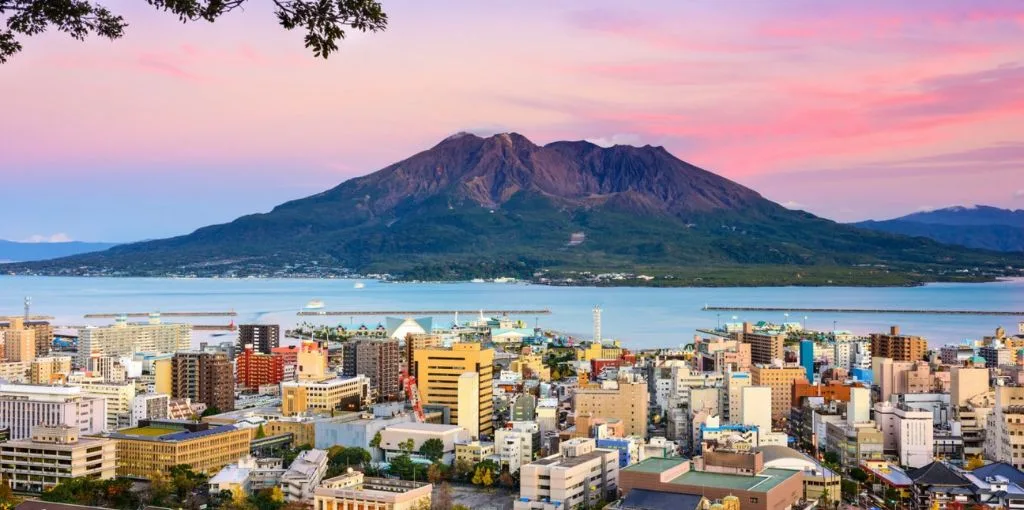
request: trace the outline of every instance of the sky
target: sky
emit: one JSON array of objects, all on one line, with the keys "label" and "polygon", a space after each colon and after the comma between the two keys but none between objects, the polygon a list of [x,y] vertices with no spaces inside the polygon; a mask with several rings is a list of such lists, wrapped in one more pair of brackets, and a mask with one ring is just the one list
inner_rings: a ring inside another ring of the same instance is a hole
[{"label": "sky", "polygon": [[186,24],[136,1],[111,0],[104,3],[131,23],[123,39],[76,41],[54,32],[22,40],[25,48],[0,69],[0,239],[121,242],[178,235],[327,189],[351,177],[367,174],[430,147],[453,132],[519,132],[537,143],[584,139],[603,144],[662,145],[679,158],[739,182],[784,205],[840,221],[888,218],[932,208],[973,203],[1024,209],[1024,3],[1014,0],[820,2],[816,0],[754,0],[610,2],[382,1],[390,23],[385,33],[352,34],[328,60],[318,59],[302,47],[302,33],[281,28],[263,1],[211,23]]}]

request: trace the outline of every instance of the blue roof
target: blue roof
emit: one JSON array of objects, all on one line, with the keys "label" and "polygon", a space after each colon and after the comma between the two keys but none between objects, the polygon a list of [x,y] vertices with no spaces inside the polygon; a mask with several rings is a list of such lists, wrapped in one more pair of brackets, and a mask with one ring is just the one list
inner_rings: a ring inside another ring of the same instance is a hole
[{"label": "blue roof", "polygon": [[696,494],[663,492],[643,489],[632,489],[624,499],[619,508],[625,510],[697,510],[703,498],[701,495]]},{"label": "blue roof", "polygon": [[1011,465],[1001,462],[993,462],[982,467],[976,468],[970,472],[981,479],[992,476],[1002,476],[1016,484],[1024,486],[1024,473]]}]

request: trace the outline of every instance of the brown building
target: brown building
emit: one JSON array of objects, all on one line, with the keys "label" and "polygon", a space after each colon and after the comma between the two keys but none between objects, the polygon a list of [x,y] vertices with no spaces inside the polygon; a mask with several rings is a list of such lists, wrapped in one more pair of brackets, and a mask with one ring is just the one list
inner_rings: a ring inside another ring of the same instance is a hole
[{"label": "brown building", "polygon": [[648,420],[648,397],[647,383],[641,378],[637,377],[632,379],[622,378],[617,381],[606,381],[599,387],[581,387],[575,392],[573,408],[579,416],[587,415],[597,418],[616,418],[622,420],[626,434],[646,437]]},{"label": "brown building", "polygon": [[222,412],[234,410],[234,379],[232,371],[232,364],[225,353],[189,352],[178,352],[173,356],[171,372],[172,398],[189,398],[194,402],[201,402]]},{"label": "brown building", "polygon": [[805,368],[798,366],[783,366],[755,365],[751,369],[752,386],[767,386],[771,388],[772,394],[772,420],[776,421],[789,416],[792,403],[793,385],[797,382],[807,382]]},{"label": "brown building", "polygon": [[891,326],[889,334],[879,333],[872,333],[870,336],[872,357],[878,357],[889,358],[895,361],[916,361],[924,359],[927,348],[927,341],[923,338],[916,336],[901,335],[898,326]]},{"label": "brown building", "polygon": [[823,397],[826,402],[837,401],[849,402],[850,396],[850,387],[839,381],[833,381],[828,384],[812,384],[805,381],[795,381],[792,386],[791,406],[798,407],[802,404],[803,399],[809,397]]},{"label": "brown building", "polygon": [[243,324],[238,326],[238,334],[237,351],[242,352],[246,345],[251,345],[256,352],[266,354],[271,354],[274,348],[279,347],[280,333],[279,325],[274,324],[270,325],[256,324]]},{"label": "brown building", "polygon": [[432,334],[408,334],[405,339],[404,357],[403,361],[408,370],[409,375],[416,377],[416,365],[412,362],[415,358],[415,351],[423,349],[428,349],[441,347],[443,342],[440,335]]},{"label": "brown building", "polygon": [[653,457],[622,469],[619,474],[619,487],[624,497],[632,490],[639,489],[672,493],[699,494],[712,501],[732,496],[738,498],[742,510],[774,510],[790,508],[802,498],[804,477],[802,471],[773,468],[758,469],[764,462],[752,454],[730,454],[694,459]]},{"label": "brown building", "polygon": [[360,374],[365,375],[369,378],[371,391],[380,399],[393,400],[400,398],[400,356],[399,343],[397,339],[384,338],[368,338],[364,337],[347,340],[343,345],[343,375],[347,377],[353,377]]},{"label": "brown building", "polygon": [[244,388],[258,389],[261,385],[278,384],[283,380],[284,374],[283,356],[275,354],[256,353],[251,345],[247,345],[236,359],[235,364],[235,378],[238,385]]},{"label": "brown building", "polygon": [[743,325],[743,332],[733,333],[734,338],[751,345],[750,361],[754,364],[768,364],[775,360],[784,361],[784,344],[786,336],[783,332],[755,332],[752,324],[745,322]]}]

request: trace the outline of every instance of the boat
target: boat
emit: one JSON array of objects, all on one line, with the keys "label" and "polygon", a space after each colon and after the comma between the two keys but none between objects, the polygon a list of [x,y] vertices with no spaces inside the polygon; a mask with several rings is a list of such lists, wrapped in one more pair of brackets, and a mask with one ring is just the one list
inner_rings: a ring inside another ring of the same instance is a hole
[{"label": "boat", "polygon": [[361,289],[365,287],[365,284],[362,282],[356,282],[353,287],[355,288],[353,289]]},{"label": "boat", "polygon": [[485,280],[481,278],[473,278],[471,281],[471,283],[485,283]]},{"label": "boat", "polygon": [[318,309],[323,309],[325,307],[323,300],[310,300],[305,306],[305,309],[309,310]]}]

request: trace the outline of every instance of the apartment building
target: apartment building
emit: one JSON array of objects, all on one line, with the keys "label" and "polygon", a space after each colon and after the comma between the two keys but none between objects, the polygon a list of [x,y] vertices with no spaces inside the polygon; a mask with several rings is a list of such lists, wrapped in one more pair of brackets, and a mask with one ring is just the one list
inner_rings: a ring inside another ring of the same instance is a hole
[{"label": "apartment building", "polygon": [[326,480],[315,490],[313,510],[413,510],[430,506],[433,485],[425,483],[382,478],[366,477],[363,473],[351,470],[347,473]]},{"label": "apartment building", "polygon": [[808,382],[804,367],[798,366],[784,366],[779,362],[769,365],[754,365],[751,369],[752,386],[769,386],[772,392],[771,415],[773,422],[789,416],[792,405],[792,394],[794,382]]},{"label": "apartment building", "polygon": [[327,470],[328,464],[328,456],[326,450],[312,449],[300,453],[280,478],[279,484],[286,501],[291,502],[309,501],[313,500],[315,490],[320,484]]},{"label": "apartment building", "polygon": [[39,493],[71,478],[86,477],[103,480],[114,478],[116,469],[116,447],[113,441],[105,438],[82,437],[79,428],[65,425],[48,426],[38,425],[31,427],[30,438],[6,441],[0,444],[0,477],[15,491]]},{"label": "apartment building", "polygon": [[619,470],[619,450],[597,448],[595,440],[588,438],[576,438],[560,443],[558,454],[543,458],[520,467],[520,498],[514,502],[514,510],[556,510],[562,508],[594,507],[599,501],[615,499],[618,492]]},{"label": "apartment building", "polygon": [[143,420],[164,420],[169,418],[170,396],[166,394],[150,393],[136,395],[132,403],[131,421],[130,426],[137,427],[139,422]]},{"label": "apartment building", "polygon": [[479,389],[478,393],[479,407],[479,433],[481,437],[490,437],[493,433],[493,375],[494,353],[493,349],[486,349],[476,342],[459,342],[448,349],[439,347],[418,349],[413,354],[413,359],[421,401],[425,404],[447,405],[452,412],[451,421],[459,424],[459,378],[468,371],[478,373]]},{"label": "apartment building", "polygon": [[215,408],[221,412],[234,410],[234,380],[231,362],[224,353],[197,352],[176,352],[171,361],[171,396],[176,399],[187,398],[194,402],[202,403],[211,408]]},{"label": "apartment building", "polygon": [[620,418],[624,423],[626,435],[646,436],[648,415],[649,399],[646,382],[638,376],[626,376],[614,381],[603,381],[601,386],[596,388],[578,388],[574,396],[574,409],[578,415],[588,414],[594,417],[611,418]]},{"label": "apartment building", "polygon": [[396,400],[401,398],[400,377],[400,357],[399,340],[391,338],[356,338],[347,340],[343,345],[343,376],[350,377],[362,374],[368,376],[370,385],[371,394],[380,400]]},{"label": "apartment building", "polygon": [[284,362],[282,356],[274,354],[268,354],[256,351],[252,345],[247,344],[240,350],[240,354],[235,361],[235,380],[239,387],[255,390],[264,385],[275,385],[281,383],[284,378]]},{"label": "apartment building", "polygon": [[71,372],[72,362],[72,356],[67,356],[53,355],[55,356],[37,357],[31,362],[29,372],[29,382],[32,384],[57,384],[65,382],[68,374]]},{"label": "apartment building", "polygon": [[750,344],[751,348],[751,364],[769,364],[776,360],[782,361],[784,358],[784,344],[786,337],[785,331],[774,331],[765,330],[756,332],[752,324],[744,322],[741,331],[732,333],[732,337],[744,343]]},{"label": "apartment building", "polygon": [[335,410],[355,411],[360,409],[369,394],[369,379],[365,376],[360,375],[349,378],[335,378],[318,381],[311,380],[289,381],[281,383],[281,411],[284,416],[292,416],[308,412],[319,413],[330,413]]},{"label": "apartment building", "polygon": [[131,426],[134,401],[136,394],[136,388],[134,382],[105,382],[100,378],[92,378],[77,382],[85,395],[106,399],[106,430],[111,431]]},{"label": "apartment building", "polygon": [[130,356],[137,352],[156,353],[171,353],[190,349],[191,339],[191,324],[161,324],[158,314],[152,314],[147,324],[129,324],[124,317],[118,318],[114,325],[103,327],[88,327],[79,331],[78,352],[76,362],[78,366],[85,367],[92,356]]},{"label": "apartment building", "polygon": [[[6,325],[0,323],[0,338],[5,337],[5,331],[12,329],[27,329],[33,333],[35,341],[35,347],[34,351],[36,356],[45,356],[50,352],[53,339],[54,338],[52,325],[47,321],[34,320],[24,321],[24,318],[11,317],[3,320],[6,321]],[[17,326],[14,325],[17,321]]]},{"label": "apartment building", "polygon": [[58,426],[65,425],[76,428],[83,434],[97,434],[105,431],[107,420],[105,399],[87,395],[81,387],[73,386],[50,386],[19,384],[0,384],[0,425],[9,427],[9,438],[14,439],[22,439],[30,437],[32,427],[38,425]]},{"label": "apartment building", "polygon": [[891,326],[889,333],[872,333],[870,337],[872,357],[890,358],[895,361],[915,361],[922,360],[927,350],[927,340],[918,336],[902,335],[898,326]]},{"label": "apartment building", "polygon": [[151,480],[156,473],[168,473],[173,466],[187,463],[194,471],[212,475],[227,465],[235,462],[249,454],[251,431],[230,426],[212,426],[208,423],[172,420],[140,420],[138,427],[105,434],[116,443],[117,459],[117,475],[121,476]]},{"label": "apartment building", "polygon": [[240,324],[238,327],[238,337],[236,345],[237,351],[240,352],[248,345],[253,347],[256,352],[264,354],[272,354],[274,348],[279,347],[280,337],[280,329],[279,325],[273,324]]},{"label": "apartment building", "polygon": [[455,456],[456,462],[462,461],[475,465],[491,456],[495,454],[495,444],[491,442],[471,441],[464,441],[455,443]]},{"label": "apartment building", "polygon": [[495,430],[494,452],[499,458],[499,463],[508,467],[509,473],[515,473],[519,471],[522,465],[528,464],[533,460],[534,442],[535,438],[539,438],[539,428],[535,422],[511,422],[505,427]]},{"label": "apartment building", "polygon": [[24,362],[29,363],[35,359],[36,355],[36,333],[26,327],[23,319],[16,317],[10,318],[8,327],[0,331],[0,336],[2,336],[4,341],[3,343],[6,360],[12,362]]}]

